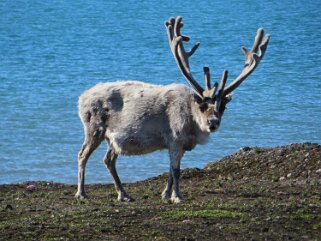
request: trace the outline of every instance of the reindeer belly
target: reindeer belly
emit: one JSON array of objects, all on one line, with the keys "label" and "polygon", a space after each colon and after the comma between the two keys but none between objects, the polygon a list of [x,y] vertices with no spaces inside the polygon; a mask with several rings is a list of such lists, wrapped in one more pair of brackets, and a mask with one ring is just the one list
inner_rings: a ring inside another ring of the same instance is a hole
[{"label": "reindeer belly", "polygon": [[164,140],[161,135],[157,131],[151,132],[146,133],[146,130],[144,133],[133,131],[135,132],[126,133],[126,135],[122,135],[121,133],[109,133],[108,135],[109,143],[115,150],[118,154],[129,155],[140,155],[150,153],[159,150],[166,149],[166,145]]},{"label": "reindeer belly", "polygon": [[118,154],[129,155],[140,155],[150,153],[159,150],[165,149],[166,147],[165,143],[164,142],[161,137],[154,134],[149,136],[147,135],[143,136],[139,135],[127,135],[126,137],[120,138],[115,138],[115,140],[111,143],[115,149],[117,149]]},{"label": "reindeer belly", "polygon": [[122,154],[127,155],[138,155],[150,153],[159,150],[165,149],[166,147],[163,142],[162,140],[153,138],[154,139],[147,139],[143,141],[134,137],[129,137],[125,142],[121,143],[120,147],[121,147]]}]

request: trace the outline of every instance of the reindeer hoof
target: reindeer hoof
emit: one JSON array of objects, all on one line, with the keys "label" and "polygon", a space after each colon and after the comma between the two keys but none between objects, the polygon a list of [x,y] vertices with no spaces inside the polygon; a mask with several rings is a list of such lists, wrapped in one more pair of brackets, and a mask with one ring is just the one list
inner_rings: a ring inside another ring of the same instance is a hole
[{"label": "reindeer hoof", "polygon": [[172,194],[171,199],[170,199],[172,203],[180,203],[184,201],[182,195],[179,193],[177,193],[173,191]]},{"label": "reindeer hoof", "polygon": [[87,198],[87,197],[88,196],[83,193],[79,193],[78,191],[75,195],[75,198],[79,200],[83,200]]},{"label": "reindeer hoof", "polygon": [[172,203],[178,204],[176,203],[182,203],[184,201],[183,198],[179,197],[171,197],[171,199],[170,199]]},{"label": "reindeer hoof", "polygon": [[181,194],[177,194],[173,192],[171,197],[170,199],[172,203],[182,203],[184,200]]},{"label": "reindeer hoof", "polygon": [[170,193],[169,192],[165,190],[166,191],[163,191],[161,195],[162,199],[162,201],[166,202],[170,201]]},{"label": "reindeer hoof", "polygon": [[118,199],[117,199],[118,201],[127,202],[131,202],[135,201],[132,197],[125,193],[120,194],[118,195]]}]

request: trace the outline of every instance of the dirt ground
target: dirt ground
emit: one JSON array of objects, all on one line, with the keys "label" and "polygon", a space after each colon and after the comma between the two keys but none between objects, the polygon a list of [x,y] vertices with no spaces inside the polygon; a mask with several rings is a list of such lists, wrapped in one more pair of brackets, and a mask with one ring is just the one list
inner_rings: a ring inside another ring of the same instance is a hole
[{"label": "dirt ground", "polygon": [[135,183],[125,185],[128,193],[137,200],[130,203],[118,202],[113,185],[87,185],[88,200],[80,201],[73,199],[77,186],[48,182],[36,182],[11,185],[0,185],[0,240],[321,240],[321,145],[305,143],[266,149],[245,147],[240,151],[217,162],[210,163],[203,169],[187,169],[182,171],[181,180],[181,189],[186,201],[181,204],[162,203],[160,195],[165,185],[167,174]]}]

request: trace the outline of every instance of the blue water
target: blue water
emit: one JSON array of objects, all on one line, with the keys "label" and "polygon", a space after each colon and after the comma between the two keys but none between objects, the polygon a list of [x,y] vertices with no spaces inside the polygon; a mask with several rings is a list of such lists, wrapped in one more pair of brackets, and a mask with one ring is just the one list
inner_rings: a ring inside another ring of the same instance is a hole
[{"label": "blue water", "polygon": [[[77,104],[78,96],[97,82],[106,82],[123,79],[142,80],[150,83],[165,84],[176,82],[186,83],[177,68],[170,51],[163,22],[170,16],[182,15],[185,23],[184,32],[192,37],[192,41],[201,41],[201,47],[191,59],[192,72],[203,85],[202,65],[211,66],[212,79],[218,80],[224,68],[230,71],[230,81],[242,70],[243,56],[240,50],[241,45],[251,47],[257,28],[262,26],[272,37],[264,59],[257,70],[234,92],[234,98],[224,116],[220,130],[211,136],[209,143],[185,154],[182,167],[202,167],[207,163],[237,151],[241,146],[272,146],[300,142],[321,142],[321,6],[315,1],[268,1],[264,0],[250,1],[173,1],[61,1],[17,1],[2,0],[0,7],[0,183],[12,183],[31,180],[43,180],[70,183],[77,183],[77,155],[83,140],[83,129],[77,115]],[[119,158],[117,164],[121,179],[126,183],[161,174],[168,169],[167,151],[141,156]],[[107,145],[102,144],[87,163],[86,183],[111,182],[111,178],[101,161]]]}]

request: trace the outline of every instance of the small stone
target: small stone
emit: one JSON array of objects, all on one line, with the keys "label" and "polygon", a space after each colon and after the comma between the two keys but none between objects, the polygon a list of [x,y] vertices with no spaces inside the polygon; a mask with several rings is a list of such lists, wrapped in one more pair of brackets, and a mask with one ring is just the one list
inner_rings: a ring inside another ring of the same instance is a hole
[{"label": "small stone", "polygon": [[32,183],[30,186],[29,184],[26,188],[27,191],[34,191],[38,188],[34,185]]},{"label": "small stone", "polygon": [[284,149],[281,149],[277,151],[277,154],[281,156],[284,156],[286,152]]},{"label": "small stone", "polygon": [[30,222],[31,225],[35,225],[33,226],[39,225],[39,222],[38,222],[34,220]]},{"label": "small stone", "polygon": [[321,169],[317,169],[319,170],[316,170],[316,173],[321,173]]},{"label": "small stone", "polygon": [[181,222],[186,223],[190,223],[192,221],[188,219],[186,219]]},{"label": "small stone", "polygon": [[233,176],[229,175],[228,174],[227,180],[231,181],[234,180]]},{"label": "small stone", "polygon": [[283,176],[278,179],[281,181],[287,179]]},{"label": "small stone", "polygon": [[290,174],[287,174],[287,178],[290,178],[292,175],[292,173],[288,173]]},{"label": "small stone", "polygon": [[247,146],[245,147],[240,148],[240,151],[244,151],[244,152],[252,150],[251,149],[251,148]]}]

